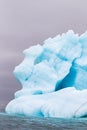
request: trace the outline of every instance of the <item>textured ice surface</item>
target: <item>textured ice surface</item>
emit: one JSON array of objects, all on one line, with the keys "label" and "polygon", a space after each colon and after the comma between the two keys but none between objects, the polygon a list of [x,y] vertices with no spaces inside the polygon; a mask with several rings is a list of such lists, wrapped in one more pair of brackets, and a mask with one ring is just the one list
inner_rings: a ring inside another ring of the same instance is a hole
[{"label": "textured ice surface", "polygon": [[87,32],[80,36],[79,36],[72,31],[68,31],[67,33],[60,35],[62,36],[59,35],[53,38],[50,38],[44,41],[43,45],[35,45],[24,51],[25,57],[23,61],[20,65],[15,68],[14,73],[15,77],[18,79],[22,86],[22,89],[16,92],[15,95],[15,99],[8,104],[6,108],[6,112],[10,114],[19,114],[29,116],[33,116],[54,117],[63,117],[67,118],[74,117],[81,117],[87,115]]}]

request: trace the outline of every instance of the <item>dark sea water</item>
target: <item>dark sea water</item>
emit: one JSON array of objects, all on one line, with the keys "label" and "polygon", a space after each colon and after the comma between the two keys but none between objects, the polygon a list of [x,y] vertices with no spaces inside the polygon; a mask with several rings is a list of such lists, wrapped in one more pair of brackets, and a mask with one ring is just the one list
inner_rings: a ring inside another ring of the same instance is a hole
[{"label": "dark sea water", "polygon": [[4,113],[0,113],[0,130],[87,130],[87,118],[82,118],[72,119],[68,119],[52,118],[44,118],[28,117],[29,118],[18,116],[11,116]]}]

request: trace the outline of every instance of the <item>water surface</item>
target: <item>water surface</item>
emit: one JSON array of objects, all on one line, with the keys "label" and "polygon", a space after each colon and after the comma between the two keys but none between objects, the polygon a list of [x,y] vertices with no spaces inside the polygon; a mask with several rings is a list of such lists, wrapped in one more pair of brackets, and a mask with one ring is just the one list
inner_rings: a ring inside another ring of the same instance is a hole
[{"label": "water surface", "polygon": [[67,129],[72,130],[87,130],[87,118],[83,118],[69,119],[53,118],[44,118],[30,117],[26,118],[28,117],[15,116],[11,116],[4,113],[1,113],[0,116],[0,130],[69,130]]}]

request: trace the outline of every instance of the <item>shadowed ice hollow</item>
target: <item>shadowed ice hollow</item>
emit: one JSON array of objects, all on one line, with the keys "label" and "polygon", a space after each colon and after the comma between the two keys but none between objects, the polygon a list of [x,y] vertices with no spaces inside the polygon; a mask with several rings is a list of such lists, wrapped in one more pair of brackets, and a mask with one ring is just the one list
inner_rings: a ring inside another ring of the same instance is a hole
[{"label": "shadowed ice hollow", "polygon": [[71,30],[66,33],[61,35],[59,35],[53,38],[50,38],[44,41],[42,46],[39,44],[31,47],[28,49],[24,51],[25,58],[21,64],[15,68],[14,73],[15,76],[21,84],[22,85],[22,89],[16,92],[15,95],[15,99],[10,102],[7,106],[6,108],[6,112],[10,114],[30,116],[49,117],[60,117],[65,118],[78,117],[82,117],[87,115],[87,32],[80,36],[77,34],[73,34],[75,33]]}]

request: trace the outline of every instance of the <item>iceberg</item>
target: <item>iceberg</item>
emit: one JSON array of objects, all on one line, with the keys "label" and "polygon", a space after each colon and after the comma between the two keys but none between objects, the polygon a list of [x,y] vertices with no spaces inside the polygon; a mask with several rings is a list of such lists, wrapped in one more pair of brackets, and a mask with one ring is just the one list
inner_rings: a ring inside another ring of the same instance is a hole
[{"label": "iceberg", "polygon": [[87,49],[87,32],[86,32],[80,36],[78,34],[74,34],[73,30],[69,30],[68,32],[61,35],[59,35],[53,38],[48,38],[48,39],[44,41],[42,45],[39,44],[31,47],[23,52],[25,56],[24,60],[23,61],[19,66],[15,67],[14,74],[17,79],[21,84],[22,85],[22,89],[16,92],[15,95],[15,99],[10,102],[6,107],[6,113],[11,114],[29,116],[50,117],[70,118],[75,117],[82,117],[87,115]]}]

